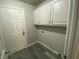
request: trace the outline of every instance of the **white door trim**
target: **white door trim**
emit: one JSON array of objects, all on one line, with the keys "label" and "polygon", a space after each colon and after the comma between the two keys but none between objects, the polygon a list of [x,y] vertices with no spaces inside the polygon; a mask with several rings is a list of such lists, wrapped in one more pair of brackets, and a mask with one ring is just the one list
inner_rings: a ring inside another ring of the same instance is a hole
[{"label": "white door trim", "polygon": [[75,30],[76,25],[77,15],[78,0],[70,0],[71,4],[70,9],[71,7],[70,12],[69,19],[67,27],[66,40],[65,45],[65,49],[64,53],[67,57],[67,59],[70,59],[71,56],[72,46],[74,38],[76,28]]}]

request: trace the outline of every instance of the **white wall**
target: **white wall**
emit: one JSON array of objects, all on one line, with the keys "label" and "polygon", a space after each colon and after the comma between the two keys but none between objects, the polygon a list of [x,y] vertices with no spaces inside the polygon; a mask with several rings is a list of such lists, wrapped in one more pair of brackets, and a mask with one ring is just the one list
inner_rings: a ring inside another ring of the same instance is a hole
[{"label": "white wall", "polygon": [[[45,44],[52,49],[55,50],[60,53],[63,54],[64,50],[64,46],[66,33],[66,28],[64,27],[38,27],[38,29],[39,41],[40,41]],[[41,32],[44,31],[44,33]]]},{"label": "white wall", "polygon": [[37,30],[33,23],[33,11],[34,7],[33,6],[29,6],[27,7],[28,11],[26,13],[26,17],[27,15],[26,20],[27,32],[28,36],[27,34],[28,38],[28,42],[29,44],[35,41],[37,41],[38,37],[37,36]]}]

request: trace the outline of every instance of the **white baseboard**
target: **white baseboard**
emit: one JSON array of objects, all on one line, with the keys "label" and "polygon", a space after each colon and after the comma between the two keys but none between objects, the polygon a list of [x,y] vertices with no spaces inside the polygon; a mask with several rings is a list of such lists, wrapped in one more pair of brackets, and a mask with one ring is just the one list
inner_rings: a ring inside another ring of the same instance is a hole
[{"label": "white baseboard", "polygon": [[[25,48],[28,48],[36,44],[37,43],[41,44],[43,46],[53,53],[57,54],[56,55],[60,54],[58,52],[52,49],[45,44],[39,41],[36,41],[32,43],[26,46],[28,47]],[[14,52],[16,52],[15,50]],[[10,54],[12,54],[11,52]],[[8,53],[8,55],[9,55],[9,54]]]},{"label": "white baseboard", "polygon": [[56,51],[52,49],[43,43],[39,41],[36,41],[32,43],[27,46],[27,48],[37,43],[39,43],[43,46],[47,48],[47,49],[53,53],[58,54],[56,55],[60,54]]},{"label": "white baseboard", "polygon": [[45,47],[50,51],[53,53],[54,53],[58,55],[59,53],[56,51],[52,49],[43,43],[39,41],[36,41]]},{"label": "white baseboard", "polygon": [[[47,49],[53,53],[58,54],[56,55],[60,54],[56,51],[52,49],[43,43],[39,41],[36,41],[32,43],[26,46],[28,47],[25,48],[28,48],[33,45],[37,43],[39,43],[43,46],[47,48]],[[15,52],[16,52],[16,51],[15,50]],[[10,54],[11,54],[11,53],[10,52]]]},{"label": "white baseboard", "polygon": [[28,45],[27,45],[26,49],[27,48],[39,42],[37,41],[34,42]]},{"label": "white baseboard", "polygon": [[[28,48],[33,45],[39,42],[36,41],[30,44],[25,47],[26,48]],[[20,51],[20,50],[16,51],[16,49],[10,50],[13,51],[7,54],[9,55],[16,52]],[[24,49],[23,47],[21,50],[23,49]]]},{"label": "white baseboard", "polygon": [[[53,53],[57,54],[56,55],[60,54],[60,53],[59,53],[56,51],[52,49],[45,44],[39,41],[36,41],[39,43],[43,46],[47,48],[47,49]],[[61,54],[61,57],[63,59],[64,59],[63,55]],[[49,54],[48,56],[50,56]]]}]

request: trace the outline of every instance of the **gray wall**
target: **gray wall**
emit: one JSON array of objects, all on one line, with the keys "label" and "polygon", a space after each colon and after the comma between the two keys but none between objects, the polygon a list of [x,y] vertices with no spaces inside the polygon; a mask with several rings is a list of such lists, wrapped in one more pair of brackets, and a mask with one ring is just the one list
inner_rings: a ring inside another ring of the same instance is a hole
[{"label": "gray wall", "polygon": [[[65,37],[66,33],[66,28],[64,27],[46,27],[42,26],[41,28],[41,26],[36,28],[38,28],[39,41],[40,41],[45,44],[52,49],[57,51],[58,52],[63,54],[64,50]],[[43,32],[45,33],[42,33]]]}]

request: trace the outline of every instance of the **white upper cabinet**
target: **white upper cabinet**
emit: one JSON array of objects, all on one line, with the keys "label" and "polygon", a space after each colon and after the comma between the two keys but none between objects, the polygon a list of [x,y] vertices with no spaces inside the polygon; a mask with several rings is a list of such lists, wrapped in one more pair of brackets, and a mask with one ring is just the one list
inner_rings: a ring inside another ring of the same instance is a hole
[{"label": "white upper cabinet", "polygon": [[34,20],[35,24],[40,25],[47,25],[52,26],[50,25],[55,26],[66,26],[67,24],[67,22],[69,14],[69,0],[54,0],[50,2],[41,6],[40,8],[35,10],[34,13],[35,20],[34,18]]},{"label": "white upper cabinet", "polygon": [[40,18],[39,9],[40,8],[36,9],[33,11],[33,15],[34,23],[35,25],[39,25],[40,23]]},{"label": "white upper cabinet", "polygon": [[48,3],[46,4],[41,7],[40,8],[40,25],[50,25],[50,3]]},{"label": "white upper cabinet", "polygon": [[51,7],[55,10],[52,10],[53,14],[52,21],[53,19],[53,25],[62,26],[66,26],[67,25],[68,13],[68,5],[69,7],[68,3],[69,4],[67,0],[57,0],[53,1],[51,5],[54,7]]}]

